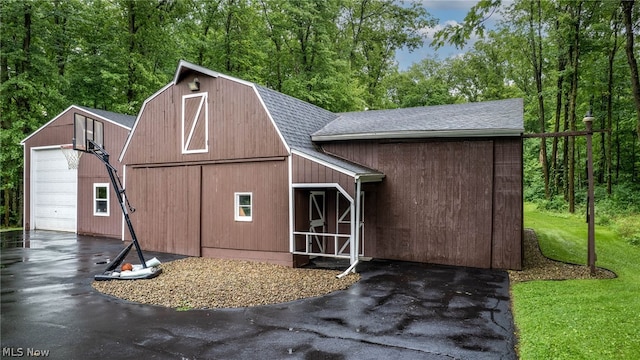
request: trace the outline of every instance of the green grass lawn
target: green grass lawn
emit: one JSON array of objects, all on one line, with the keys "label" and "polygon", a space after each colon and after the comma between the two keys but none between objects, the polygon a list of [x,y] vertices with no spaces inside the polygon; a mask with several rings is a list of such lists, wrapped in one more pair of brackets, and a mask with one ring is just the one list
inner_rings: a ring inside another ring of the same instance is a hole
[{"label": "green grass lawn", "polygon": [[[596,225],[596,242],[597,266],[612,270],[619,276],[614,279],[596,280],[535,281],[515,284],[512,288],[512,300],[514,316],[519,338],[519,354],[521,359],[640,359],[640,246],[634,246],[620,239],[611,228]],[[584,216],[552,214],[540,211],[533,204],[525,204],[525,227],[534,229],[537,233],[542,251],[547,257],[582,264],[586,264],[587,228]]]}]

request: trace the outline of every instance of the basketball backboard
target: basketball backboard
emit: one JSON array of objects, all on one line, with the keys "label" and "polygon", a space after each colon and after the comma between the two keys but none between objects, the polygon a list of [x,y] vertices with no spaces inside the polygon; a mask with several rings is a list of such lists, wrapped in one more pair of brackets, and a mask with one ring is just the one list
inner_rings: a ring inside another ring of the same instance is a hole
[{"label": "basketball backboard", "polygon": [[74,115],[74,131],[73,146],[74,150],[88,152],[94,149],[94,144],[98,145],[102,148],[104,148],[104,129],[103,124],[101,121],[76,113]]}]

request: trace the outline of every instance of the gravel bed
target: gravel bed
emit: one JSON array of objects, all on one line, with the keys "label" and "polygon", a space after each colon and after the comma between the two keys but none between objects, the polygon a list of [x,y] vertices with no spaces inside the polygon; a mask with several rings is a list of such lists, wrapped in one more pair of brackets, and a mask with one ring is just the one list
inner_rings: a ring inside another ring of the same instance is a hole
[{"label": "gravel bed", "polygon": [[542,254],[540,249],[538,240],[534,231],[530,229],[525,229],[524,236],[524,257],[523,270],[519,271],[508,271],[511,283],[536,280],[556,280],[579,279],[601,279],[614,278],[617,276],[611,271],[600,268],[596,268],[596,274],[592,277],[589,267],[585,265],[579,265],[566,263],[549,259]]},{"label": "gravel bed", "polygon": [[286,302],[304,298],[320,296],[349,287],[360,279],[359,274],[350,274],[340,279],[335,278],[342,271],[317,269],[293,268],[277,265],[257,262],[191,257],[160,264],[163,273],[154,279],[132,281],[128,280],[94,281],[91,286],[100,292],[130,301],[181,309],[232,308],[253,306]]},{"label": "gravel bed", "polygon": [[[181,309],[227,308],[246,307],[286,302],[304,298],[320,296],[339,290],[347,289],[361,278],[359,274],[350,274],[340,279],[335,278],[341,271],[331,270],[296,268],[257,262],[190,257],[160,264],[163,274],[153,279],[133,281],[94,281],[92,286],[100,292],[130,301]],[[522,271],[508,271],[511,284],[526,281],[539,280],[602,279],[617,277],[614,272],[597,267],[595,276],[590,275],[589,266],[570,264],[549,259],[541,253],[535,231],[525,228],[524,239],[524,262]]]}]

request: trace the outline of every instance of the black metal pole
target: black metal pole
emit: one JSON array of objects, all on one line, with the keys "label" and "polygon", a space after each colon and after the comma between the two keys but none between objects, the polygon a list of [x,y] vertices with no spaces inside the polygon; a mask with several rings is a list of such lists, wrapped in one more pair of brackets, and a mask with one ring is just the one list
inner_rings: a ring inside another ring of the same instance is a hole
[{"label": "black metal pole", "polygon": [[131,236],[133,245],[135,246],[137,254],[141,262],[142,268],[147,268],[146,262],[140,247],[124,201],[123,195],[124,191],[120,186],[120,184],[115,173],[116,169],[109,163],[109,155],[107,151],[97,144],[91,142],[94,148],[91,151],[94,155],[100,159],[105,165],[118,200]]}]

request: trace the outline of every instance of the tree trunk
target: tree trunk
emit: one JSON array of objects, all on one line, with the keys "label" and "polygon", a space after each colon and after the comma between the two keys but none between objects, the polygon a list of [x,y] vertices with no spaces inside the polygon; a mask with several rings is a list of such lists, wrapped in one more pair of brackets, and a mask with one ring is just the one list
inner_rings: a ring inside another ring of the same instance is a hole
[{"label": "tree trunk", "polygon": [[[559,132],[562,113],[562,105],[563,107],[562,99],[563,91],[564,73],[566,66],[566,55],[558,55],[558,72],[559,74],[556,85],[556,102],[555,115],[554,132]],[[551,170],[554,180],[554,194],[558,194],[560,187],[560,173],[558,169],[558,146],[559,138],[554,136],[552,147],[552,172]]]},{"label": "tree trunk", "polygon": [[64,76],[66,62],[67,62],[66,56],[67,44],[66,36],[67,20],[66,16],[59,15],[65,11],[61,9],[60,10],[61,2],[62,1],[58,0],[54,2],[54,25],[60,28],[61,36],[56,37],[55,59],[58,70],[58,75]]},{"label": "tree trunk", "polygon": [[640,139],[640,82],[637,63],[634,50],[634,38],[632,17],[634,2],[636,1],[630,0],[621,1],[623,12],[623,17],[625,26],[626,38],[626,44],[625,48],[628,62],[629,63],[633,95],[636,109],[637,119],[637,125],[636,130],[638,138]]},{"label": "tree trunk", "polygon": [[[534,3],[530,2],[529,35],[529,40],[531,48],[532,63],[535,77],[538,105],[538,112],[540,131],[542,133],[546,132],[543,88],[542,79],[542,63],[543,59],[542,50],[541,27],[541,7],[540,0],[537,0],[537,19],[534,20]],[[542,137],[540,140],[540,157],[544,180],[545,196],[546,200],[550,198],[549,183],[549,173],[547,152],[546,145],[546,138]],[[536,26],[538,31],[537,36],[534,27],[534,21],[537,20]]]},{"label": "tree trunk", "polygon": [[9,227],[10,219],[10,202],[9,200],[11,196],[8,187],[4,189],[3,201],[4,213],[3,225],[6,227]]},{"label": "tree trunk", "polygon": [[136,97],[136,93],[134,89],[135,84],[136,70],[134,55],[137,46],[136,39],[136,35],[137,31],[135,1],[133,0],[129,0],[127,3],[129,37],[129,46],[128,75],[128,80],[126,92],[127,96],[127,103],[132,104]]},{"label": "tree trunk", "polygon": [[[609,54],[608,72],[607,97],[606,109],[607,113],[605,127],[610,130],[612,129],[612,120],[613,112],[612,114],[613,104],[612,100],[613,96],[614,66],[615,55],[617,51],[617,22],[615,22],[614,29],[614,44]],[[611,195],[612,191],[612,165],[611,132],[607,133],[602,133],[602,135],[605,139],[604,149],[606,162],[605,166],[607,190],[607,194]]]},{"label": "tree trunk", "polygon": [[[573,41],[571,47],[570,56],[572,68],[571,86],[569,102],[569,131],[576,131],[576,115],[578,84],[579,57],[580,53],[580,25],[581,27],[580,17],[582,2],[577,3],[577,10],[573,18],[575,22],[574,25]],[[569,169],[568,183],[569,191],[569,213],[575,213],[575,137],[571,137],[569,137],[569,157],[568,161]]]}]

